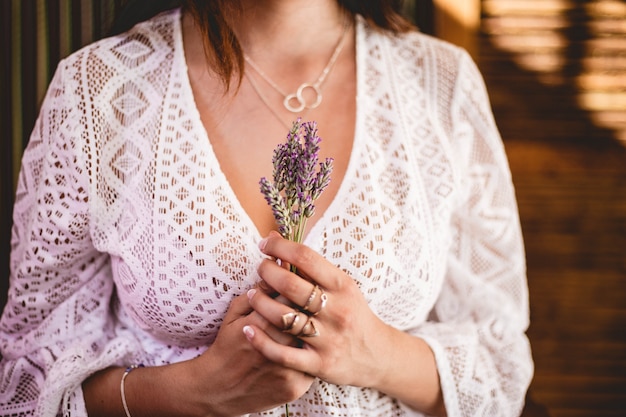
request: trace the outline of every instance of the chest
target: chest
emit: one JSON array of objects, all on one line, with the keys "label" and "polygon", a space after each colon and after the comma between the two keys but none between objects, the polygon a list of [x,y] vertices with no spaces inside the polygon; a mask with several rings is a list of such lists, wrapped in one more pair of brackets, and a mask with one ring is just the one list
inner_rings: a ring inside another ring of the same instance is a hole
[{"label": "chest", "polygon": [[261,177],[272,178],[273,170],[273,154],[277,145],[285,142],[294,121],[300,118],[303,122],[316,121],[318,128],[318,135],[321,139],[318,161],[333,158],[333,170],[329,186],[315,203],[316,215],[307,222],[307,234],[322,213],[326,211],[340,187],[348,166],[354,140],[356,112],[356,80],[353,68],[339,67],[320,91],[320,105],[314,109],[308,109],[299,113],[290,112],[284,107],[279,97],[267,98],[245,78],[236,92],[228,95],[210,93],[220,90],[219,84],[207,89],[207,84],[219,82],[202,75],[202,71],[190,69],[190,87],[198,111],[199,119],[219,168],[224,174],[238,201],[262,236],[277,228],[272,212],[259,190],[259,181]]}]

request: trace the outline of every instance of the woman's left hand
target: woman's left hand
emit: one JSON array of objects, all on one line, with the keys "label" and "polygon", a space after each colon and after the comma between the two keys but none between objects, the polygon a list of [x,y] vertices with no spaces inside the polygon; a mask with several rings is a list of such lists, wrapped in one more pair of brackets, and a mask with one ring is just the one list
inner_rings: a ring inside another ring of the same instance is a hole
[{"label": "woman's left hand", "polygon": [[[393,344],[392,329],[380,320],[369,307],[363,295],[352,278],[306,246],[286,240],[276,233],[271,233],[259,246],[266,255],[282,261],[283,266],[269,259],[262,262],[258,271],[263,281],[291,302],[292,306],[280,302],[260,289],[250,290],[248,294],[252,307],[269,322],[278,328],[299,337],[303,343],[302,349],[282,345],[274,341],[260,329],[248,333],[248,338],[254,347],[270,360],[317,377],[332,384],[374,387],[383,380],[390,367],[385,363],[393,356]],[[285,263],[296,266],[299,275],[293,273],[284,267]]]}]

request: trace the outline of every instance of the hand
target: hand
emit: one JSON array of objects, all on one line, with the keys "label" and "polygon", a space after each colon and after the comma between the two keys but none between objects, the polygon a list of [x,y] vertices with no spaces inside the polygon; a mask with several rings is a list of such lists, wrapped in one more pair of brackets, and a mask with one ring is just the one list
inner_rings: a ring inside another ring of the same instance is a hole
[{"label": "hand", "polygon": [[195,398],[203,398],[210,407],[210,415],[231,416],[260,411],[279,406],[299,398],[307,391],[313,381],[312,377],[298,370],[291,369],[275,362],[270,361],[245,341],[244,328],[249,332],[253,329],[262,332],[273,343],[280,346],[294,345],[297,341],[290,335],[282,332],[269,323],[261,316],[253,311],[245,294],[234,299],[226,315],[215,341],[204,354],[188,363],[187,372],[192,372]]},{"label": "hand", "polygon": [[[263,291],[253,290],[249,291],[250,303],[254,310],[278,329],[289,327],[288,333],[300,336],[304,349],[299,349],[276,342],[273,329],[254,328],[254,337],[249,338],[252,345],[267,358],[278,364],[313,375],[333,384],[372,387],[384,378],[387,371],[386,361],[393,348],[392,337],[386,337],[392,330],[373,313],[353,279],[306,246],[283,239],[277,233],[273,233],[261,244],[263,253],[282,261],[283,267],[268,258],[261,264],[258,271],[265,283],[301,309],[297,309],[278,302]],[[284,267],[285,263],[296,266],[299,275],[290,272]],[[298,312],[308,306],[308,313]]]}]

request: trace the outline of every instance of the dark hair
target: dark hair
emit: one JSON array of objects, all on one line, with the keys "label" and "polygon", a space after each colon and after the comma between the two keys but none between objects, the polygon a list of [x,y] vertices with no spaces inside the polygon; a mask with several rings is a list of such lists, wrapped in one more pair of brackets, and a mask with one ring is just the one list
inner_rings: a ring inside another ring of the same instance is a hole
[{"label": "dark hair", "polygon": [[[235,19],[240,10],[238,0],[129,0],[127,4],[112,28],[111,34],[117,34],[129,29],[135,24],[166,10],[182,6],[192,14],[204,36],[204,48],[208,61],[228,88],[232,79],[233,75],[237,74],[239,83],[244,65],[243,52],[230,23]],[[401,11],[403,0],[337,0],[340,5],[352,14],[359,14],[374,27],[396,33],[408,32],[414,28],[411,22],[404,17]]]},{"label": "dark hair", "polygon": [[136,24],[149,19],[164,11],[182,6],[183,0],[125,0],[121,9],[110,26],[107,36],[113,36],[124,32],[130,29]]}]

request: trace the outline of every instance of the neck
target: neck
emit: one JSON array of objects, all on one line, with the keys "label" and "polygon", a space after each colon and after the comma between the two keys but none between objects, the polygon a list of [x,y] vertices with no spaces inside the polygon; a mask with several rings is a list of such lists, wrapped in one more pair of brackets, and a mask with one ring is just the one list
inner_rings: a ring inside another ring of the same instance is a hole
[{"label": "neck", "polygon": [[[349,14],[334,0],[238,0],[242,3],[232,27],[245,53],[250,60],[245,63],[245,77],[242,81],[242,90],[233,90],[238,97],[244,97],[248,94],[248,102],[258,105],[260,98],[274,113],[279,112],[277,119],[290,120],[294,115],[293,111],[305,102],[305,111],[315,112],[323,97],[326,104],[333,90],[339,91],[341,86],[333,83],[333,78],[350,80],[353,76],[354,50],[354,31]],[[184,19],[185,54],[192,82],[202,86],[204,92],[212,86],[220,86],[204,56],[202,35],[188,13]],[[295,100],[289,99],[290,106],[283,106],[285,98],[298,92],[301,87],[306,89]],[[336,49],[341,38],[341,50]],[[252,69],[253,64],[259,71]]]},{"label": "neck", "polygon": [[[328,56],[329,50],[333,49],[342,32],[346,17],[345,13],[339,5],[336,0],[290,0],[286,1],[274,0],[242,0],[242,17],[236,21],[234,29],[245,52],[253,59],[259,63],[275,61],[275,59],[296,61],[307,56],[317,60],[319,56]],[[307,24],[314,21],[317,24]]]}]

